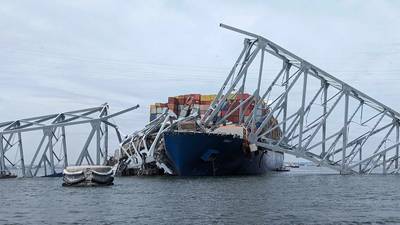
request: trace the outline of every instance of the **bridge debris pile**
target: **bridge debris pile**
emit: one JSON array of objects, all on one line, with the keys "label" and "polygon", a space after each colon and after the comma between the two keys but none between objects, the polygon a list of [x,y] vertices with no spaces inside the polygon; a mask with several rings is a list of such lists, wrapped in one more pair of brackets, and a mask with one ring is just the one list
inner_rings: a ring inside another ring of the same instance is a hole
[{"label": "bridge debris pile", "polygon": [[[254,102],[248,101],[254,97],[246,93],[230,94],[224,101],[224,108],[217,115],[211,124],[206,126],[201,122],[208,110],[212,102],[216,100],[217,95],[206,95],[194,94],[182,95],[168,98],[168,103],[157,103],[150,106],[150,123],[143,129],[132,134],[123,141],[120,148],[120,162],[118,172],[121,175],[143,175],[176,174],[165,151],[165,145],[163,135],[166,132],[170,131],[206,133],[223,135],[230,134],[236,135],[247,140],[247,135],[239,135],[236,131],[238,126],[247,133],[247,129],[244,121],[248,121],[253,114],[254,106]],[[278,139],[281,134],[280,128],[277,127],[268,135],[272,138]],[[263,104],[257,116],[261,117],[266,115],[268,111],[266,104]],[[268,124],[269,128],[276,126],[278,122],[275,118],[271,118]],[[247,100],[246,104],[239,105],[240,103]]]}]

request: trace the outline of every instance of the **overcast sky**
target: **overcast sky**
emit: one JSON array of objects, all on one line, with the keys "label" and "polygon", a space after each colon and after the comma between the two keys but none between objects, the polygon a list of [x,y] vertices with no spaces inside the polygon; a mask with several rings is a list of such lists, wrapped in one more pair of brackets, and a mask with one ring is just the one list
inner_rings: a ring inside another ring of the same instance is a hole
[{"label": "overcast sky", "polygon": [[400,81],[399,77],[400,71],[400,2],[396,1],[206,1],[127,1],[121,0],[97,1],[57,1],[53,0],[33,1],[8,0],[0,3],[0,71],[1,81],[0,110],[2,121],[99,105],[107,101],[113,110],[117,110],[137,104],[141,104],[141,109],[118,120],[124,133],[128,133],[140,128],[148,121],[148,105],[154,102],[165,102],[168,96],[187,93],[212,93],[217,91],[242,47],[243,36],[218,27],[221,22],[263,35],[311,62],[395,109],[400,110],[398,101]]}]

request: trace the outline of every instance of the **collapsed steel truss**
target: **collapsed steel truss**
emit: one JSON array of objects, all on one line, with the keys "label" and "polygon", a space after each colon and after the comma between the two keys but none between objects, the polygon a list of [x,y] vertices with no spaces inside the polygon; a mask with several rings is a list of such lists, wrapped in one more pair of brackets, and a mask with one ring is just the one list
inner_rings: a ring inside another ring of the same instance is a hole
[{"label": "collapsed steel truss", "polygon": [[[253,111],[252,117],[245,120],[240,115],[241,123],[250,129],[249,141],[253,147],[259,146],[297,156],[311,161],[319,165],[331,168],[338,171],[342,174],[357,173],[398,173],[400,169],[399,164],[399,124],[400,114],[396,111],[326,72],[267,39],[258,35],[229,26],[221,24],[222,27],[251,37],[251,39],[245,39],[243,49],[217,96],[202,121],[205,126],[209,126],[224,106],[227,96],[249,90],[248,86],[250,74],[250,70],[257,71],[256,75],[257,85],[249,91],[254,95],[232,110],[242,110],[248,100],[256,103],[255,109],[263,108],[263,103],[267,102],[269,113],[259,121],[256,117],[256,110]],[[266,60],[281,62],[276,74],[267,82],[265,82]],[[282,137],[278,140],[269,139],[267,135],[275,128],[281,129]],[[280,122],[273,127],[267,127],[268,122],[271,118],[275,118]],[[257,55],[260,62],[256,63]]]},{"label": "collapsed steel truss", "polygon": [[[289,154],[312,161],[318,165],[331,168],[343,174],[362,173],[399,173],[400,169],[399,162],[399,125],[400,114],[394,110],[351,86],[267,39],[258,35],[229,26],[221,24],[225,28],[250,37],[244,39],[244,47],[213,102],[202,118],[195,114],[191,115],[187,118],[177,118],[168,111],[155,120],[151,122],[142,130],[134,133],[121,143],[121,154],[128,156],[128,161],[132,167],[140,168],[147,163],[160,162],[155,156],[155,152],[158,146],[162,146],[162,135],[165,131],[173,129],[181,122],[185,120],[195,120],[197,125],[204,132],[211,132],[220,125],[226,122],[227,118],[239,110],[239,120],[238,124],[247,128],[247,137],[252,151],[262,148]],[[240,101],[236,107],[224,112],[223,117],[220,112],[228,105],[228,98],[243,93],[251,93],[249,97]],[[164,165],[156,165],[169,173],[172,172]],[[249,117],[243,114],[250,109],[252,110]],[[271,135],[278,130],[278,135]]]},{"label": "collapsed steel truss", "polygon": [[191,120],[195,120],[198,116],[197,111],[188,116],[179,118],[171,111],[167,110],[148,124],[141,130],[137,131],[130,135],[121,142],[120,146],[121,154],[128,157],[124,164],[132,168],[143,168],[144,165],[148,164],[155,163],[158,168],[163,169],[165,173],[173,174],[173,170],[165,164],[165,160],[160,158],[164,156],[160,152],[163,145],[162,136],[164,132],[177,128],[180,123]]},{"label": "collapsed steel truss", "polygon": [[[91,128],[90,132],[75,164],[80,165],[86,160],[87,164],[91,165],[96,164],[103,164],[107,159],[108,152],[109,126],[115,129],[118,140],[122,141],[120,133],[116,124],[110,122],[109,119],[133,110],[139,107],[138,105],[109,115],[109,107],[106,103],[98,107],[84,109],[30,118],[4,122],[0,123],[0,171],[7,171],[9,167],[20,168],[23,177],[28,177],[37,176],[40,169],[44,170],[42,175],[56,175],[56,160],[62,162],[62,168],[70,165],[68,158],[68,154],[66,138],[66,127],[77,125],[90,124]],[[37,147],[31,162],[27,164],[24,156],[26,151],[32,150],[23,147],[22,134],[28,132],[40,130],[44,133]],[[96,136],[95,142],[96,144],[96,151],[94,156],[89,153],[88,148],[94,138]],[[19,158],[17,162],[13,162],[7,157],[13,150],[17,151]],[[58,142],[61,147],[61,155],[56,154],[54,147]]]}]

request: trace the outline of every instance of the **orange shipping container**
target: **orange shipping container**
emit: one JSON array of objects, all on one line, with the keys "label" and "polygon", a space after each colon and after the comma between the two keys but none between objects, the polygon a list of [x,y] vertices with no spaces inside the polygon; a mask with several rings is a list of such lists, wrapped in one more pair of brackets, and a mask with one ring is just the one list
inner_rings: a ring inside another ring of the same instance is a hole
[{"label": "orange shipping container", "polygon": [[200,104],[203,105],[211,105],[212,101],[202,101],[204,100],[200,101]]}]

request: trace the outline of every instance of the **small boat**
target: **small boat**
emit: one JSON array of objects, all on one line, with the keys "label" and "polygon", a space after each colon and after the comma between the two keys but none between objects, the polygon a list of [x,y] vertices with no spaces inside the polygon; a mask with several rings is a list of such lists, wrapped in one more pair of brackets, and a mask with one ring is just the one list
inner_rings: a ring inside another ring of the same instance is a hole
[{"label": "small boat", "polygon": [[0,171],[0,179],[5,179],[16,178],[17,176],[17,175],[10,173],[12,172],[6,171]]},{"label": "small boat", "polygon": [[113,185],[114,175],[113,170],[111,166],[101,166],[95,165],[97,166],[74,166],[68,167],[63,170],[63,182],[64,180],[63,186],[77,186],[81,187],[86,186],[102,186]]}]

